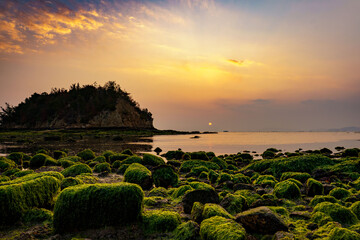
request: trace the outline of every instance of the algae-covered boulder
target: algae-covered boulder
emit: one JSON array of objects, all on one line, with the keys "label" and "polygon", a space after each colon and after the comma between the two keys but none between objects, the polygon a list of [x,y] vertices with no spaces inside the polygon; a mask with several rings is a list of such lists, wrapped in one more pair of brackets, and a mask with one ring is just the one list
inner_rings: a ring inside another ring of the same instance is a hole
[{"label": "algae-covered boulder", "polygon": [[344,228],[337,227],[333,229],[332,229],[329,235],[328,240],[359,240],[360,238],[360,234],[354,231],[352,231],[348,229]]},{"label": "algae-covered boulder", "polygon": [[22,218],[22,222],[27,224],[42,223],[42,222],[47,221],[52,222],[53,218],[53,213],[49,210],[41,208],[35,208],[31,209],[24,214]]},{"label": "algae-covered boulder", "polygon": [[166,188],[171,187],[175,187],[177,186],[179,181],[179,177],[174,168],[175,167],[173,167],[169,165],[161,165],[159,166],[154,168],[153,171],[152,175],[154,180],[154,183],[156,187],[164,187]]},{"label": "algae-covered boulder", "polygon": [[185,213],[189,214],[190,213],[194,202],[199,202],[203,204],[208,203],[219,203],[219,197],[217,193],[212,189],[197,189],[199,190],[195,190],[187,192],[184,196],[182,200],[183,208]]},{"label": "algae-covered boulder", "polygon": [[97,173],[101,173],[106,172],[110,173],[111,172],[111,168],[109,163],[105,162],[101,163],[99,163],[94,166],[94,172]]},{"label": "algae-covered boulder", "polygon": [[235,214],[239,213],[249,207],[248,206],[246,199],[246,198],[240,195],[230,194],[228,194],[221,200],[220,205],[224,208],[231,214]]},{"label": "algae-covered boulder", "polygon": [[314,207],[318,204],[322,202],[327,202],[336,203],[338,202],[337,199],[336,199],[332,196],[327,196],[317,195],[311,200],[309,205],[313,207]]},{"label": "algae-covered boulder", "polygon": [[194,202],[191,212],[191,219],[198,223],[202,223],[201,222],[203,219],[202,215],[203,213],[204,208],[204,204],[203,204],[199,202]]},{"label": "algae-covered boulder", "polygon": [[360,201],[356,201],[358,202],[353,203],[350,208],[351,211],[356,215],[359,220],[360,220]]},{"label": "algae-covered boulder", "polygon": [[194,189],[189,185],[184,185],[182,186],[181,186],[175,189],[171,196],[174,198],[178,198],[183,196],[187,191],[190,191]]},{"label": "algae-covered boulder", "polygon": [[20,152],[12,152],[14,153],[10,153],[7,157],[9,159],[15,162],[18,166],[22,166],[23,164],[23,157],[24,153]]},{"label": "algae-covered boulder", "polygon": [[309,178],[306,183],[306,191],[308,196],[312,197],[316,195],[323,195],[324,193],[324,188],[321,182],[318,181],[312,178]]},{"label": "algae-covered boulder", "polygon": [[68,187],[77,185],[82,184],[83,184],[85,183],[81,180],[77,178],[73,177],[68,177],[64,179],[61,182],[61,188],[62,190]]},{"label": "algae-covered boulder", "polygon": [[91,228],[97,228],[105,226],[115,226],[135,222],[139,220],[141,216],[143,197],[144,199],[144,193],[138,185],[129,183],[125,183],[110,184],[85,184],[67,188],[61,192],[56,202],[54,209],[54,229],[59,233]]},{"label": "algae-covered boulder", "polygon": [[303,183],[305,183],[310,177],[311,179],[311,175],[309,173],[297,172],[284,172],[281,176],[280,180],[283,181],[288,179],[291,178],[295,179]]},{"label": "algae-covered boulder", "polygon": [[329,192],[329,195],[335,197],[337,199],[343,199],[350,196],[351,193],[347,190],[347,189],[338,187],[333,189]]},{"label": "algae-covered boulder", "polygon": [[216,217],[209,218],[203,221],[202,222],[200,226],[200,233],[201,239],[206,240],[220,240],[224,239],[239,240],[244,240],[245,238],[246,232],[244,228],[233,220],[218,216],[214,216]]},{"label": "algae-covered boulder", "polygon": [[173,231],[177,226],[181,224],[181,221],[179,213],[173,211],[157,210],[152,210],[150,211],[145,211],[145,212],[142,216],[142,220],[144,231],[148,233],[165,232]]},{"label": "algae-covered boulder", "polygon": [[188,222],[180,224],[175,230],[174,233],[174,240],[196,240],[199,233],[200,228],[198,224],[196,222],[192,221],[188,221]]},{"label": "algae-covered boulder", "polygon": [[296,199],[300,198],[301,197],[301,193],[299,188],[296,183],[292,182],[294,181],[287,180],[286,181],[280,182],[275,185],[274,191],[274,195],[279,198]]},{"label": "algae-covered boulder", "polygon": [[75,164],[65,169],[61,172],[64,177],[74,177],[80,174],[87,173],[92,173],[92,170],[88,165],[84,164]]},{"label": "algae-covered boulder", "polygon": [[219,216],[230,219],[233,219],[233,216],[227,212],[224,208],[217,204],[209,203],[208,203],[204,205],[204,208],[202,214],[202,219],[205,219],[210,218],[215,216]]},{"label": "algae-covered boulder", "polygon": [[287,225],[283,221],[283,220],[267,207],[262,206],[245,211],[241,213],[236,216],[236,222],[239,222],[247,231],[256,233],[267,234],[273,234],[279,231],[287,231],[288,229]]},{"label": "algae-covered boulder", "polygon": [[166,189],[162,187],[156,187],[158,188],[153,188],[148,194],[149,197],[153,197],[156,196],[160,197],[164,197],[164,198],[169,196],[167,189]]},{"label": "algae-covered boulder", "polygon": [[190,172],[192,168],[199,166],[203,166],[209,169],[215,170],[219,170],[220,168],[218,164],[209,161],[199,160],[190,160],[182,163],[179,170],[181,172],[186,173]]},{"label": "algae-covered boulder", "polygon": [[338,222],[344,225],[351,225],[355,224],[359,221],[358,220],[354,213],[349,209],[336,203],[324,202],[317,204],[313,211],[313,214],[317,212],[321,212],[325,214],[330,217],[334,221]]},{"label": "algae-covered boulder", "polygon": [[151,154],[146,153],[143,155],[142,162],[140,162],[144,165],[157,166],[165,164],[165,162],[162,158]]},{"label": "algae-covered boulder", "polygon": [[126,182],[135,183],[139,185],[145,190],[147,190],[151,188],[153,184],[153,181],[151,175],[151,171],[144,166],[138,163],[132,163],[126,170],[124,174],[124,181]]},{"label": "algae-covered boulder", "polygon": [[140,165],[142,162],[142,158],[136,155],[133,155],[125,159],[122,163],[125,164],[139,163]]},{"label": "algae-covered boulder", "polygon": [[52,166],[57,165],[57,161],[51,157],[47,155],[42,153],[39,153],[35,155],[30,159],[30,168],[34,169],[39,168],[42,166]]},{"label": "algae-covered boulder", "polygon": [[0,157],[0,172],[3,172],[13,168],[16,166],[16,163],[13,161],[4,157]]},{"label": "algae-covered boulder", "polygon": [[82,151],[77,154],[77,156],[84,160],[85,161],[91,160],[95,158],[96,156],[94,152],[90,149],[86,149]]},{"label": "algae-covered boulder", "polygon": [[60,190],[60,180],[54,177],[41,174],[30,174],[12,181],[4,182],[0,187],[0,225],[11,225],[21,218],[24,213],[34,207],[49,207],[53,202],[55,196]]}]

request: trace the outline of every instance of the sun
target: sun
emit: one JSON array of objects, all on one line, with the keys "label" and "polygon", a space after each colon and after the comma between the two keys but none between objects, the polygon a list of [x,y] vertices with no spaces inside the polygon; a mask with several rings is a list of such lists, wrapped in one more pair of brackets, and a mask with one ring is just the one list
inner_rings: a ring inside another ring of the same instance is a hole
[{"label": "sun", "polygon": [[209,122],[208,125],[211,126],[212,126],[212,122]]}]

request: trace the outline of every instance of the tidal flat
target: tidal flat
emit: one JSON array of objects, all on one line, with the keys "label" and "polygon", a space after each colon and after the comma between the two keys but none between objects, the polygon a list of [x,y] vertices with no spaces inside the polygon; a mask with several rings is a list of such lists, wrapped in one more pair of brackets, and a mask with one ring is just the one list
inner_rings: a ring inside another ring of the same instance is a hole
[{"label": "tidal flat", "polygon": [[327,148],[303,151],[283,152],[275,148],[269,148],[260,154],[261,159],[255,159],[252,153],[246,152],[217,155],[213,152],[185,152],[180,149],[163,152],[159,151],[159,155],[137,152],[127,149],[121,151],[107,150],[100,153],[88,148],[74,153],[63,150],[51,150],[43,148],[31,153],[17,152],[8,153],[0,158],[0,239],[7,239],[268,239],[360,239],[360,149],[338,147],[335,152]]}]

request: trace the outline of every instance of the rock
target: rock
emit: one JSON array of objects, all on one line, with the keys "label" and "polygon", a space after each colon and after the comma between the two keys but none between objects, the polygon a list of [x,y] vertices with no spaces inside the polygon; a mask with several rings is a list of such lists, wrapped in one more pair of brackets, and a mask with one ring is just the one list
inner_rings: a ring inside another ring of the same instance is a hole
[{"label": "rock", "polygon": [[291,233],[286,232],[282,231],[277,231],[279,232],[276,232],[273,238],[273,240],[277,240],[286,239],[286,240],[295,239],[294,235]]},{"label": "rock", "polygon": [[248,210],[241,213],[236,216],[236,221],[242,224],[242,225],[246,230],[248,232],[253,232],[263,234],[273,234],[279,231],[288,231],[288,228],[284,222],[267,207],[259,207],[252,209]]},{"label": "rock", "polygon": [[328,195],[330,191],[334,189],[335,187],[336,189],[336,186],[329,184],[323,184],[324,190],[324,195]]},{"label": "rock", "polygon": [[307,229],[311,230],[312,231],[318,228],[318,224],[314,223],[310,223],[307,225]]},{"label": "rock", "polygon": [[192,209],[193,203],[195,202],[199,202],[203,204],[208,203],[219,203],[219,197],[215,190],[211,189],[201,189],[197,190],[194,190],[186,193],[183,198],[182,202],[184,211],[185,213],[190,214]]},{"label": "rock", "polygon": [[303,211],[296,211],[291,213],[290,212],[290,217],[300,219],[298,218],[302,219],[307,220],[311,218],[311,216],[309,212]]},{"label": "rock", "polygon": [[243,189],[248,190],[254,190],[254,188],[251,184],[239,183],[237,185],[236,183],[233,187],[234,192],[235,191],[240,190],[245,190]]},{"label": "rock", "polygon": [[251,204],[251,208],[254,208],[262,206],[278,206],[278,204],[276,200],[270,199],[259,199],[257,200]]}]

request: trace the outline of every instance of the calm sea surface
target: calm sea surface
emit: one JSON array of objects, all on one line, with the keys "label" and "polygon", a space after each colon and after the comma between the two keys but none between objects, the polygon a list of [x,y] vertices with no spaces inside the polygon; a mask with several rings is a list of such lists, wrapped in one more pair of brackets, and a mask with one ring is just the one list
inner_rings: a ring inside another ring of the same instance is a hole
[{"label": "calm sea surface", "polygon": [[164,153],[170,150],[175,150],[180,148],[184,151],[211,151],[218,155],[235,153],[246,150],[261,153],[268,148],[273,147],[283,150],[283,152],[290,151],[294,151],[300,148],[304,150],[311,150],[320,149],[325,147],[335,151],[334,147],[341,146],[347,148],[360,147],[360,133],[348,132],[221,132],[217,134],[205,134],[197,135],[201,138],[190,138],[196,135],[184,135],[156,136],[152,137],[153,143],[152,141],[153,151],[156,147],[160,147]]}]

